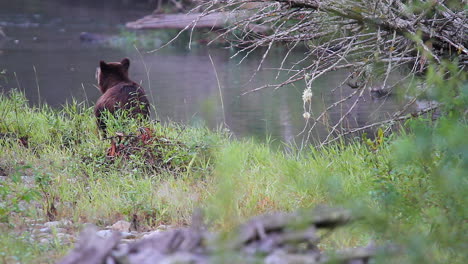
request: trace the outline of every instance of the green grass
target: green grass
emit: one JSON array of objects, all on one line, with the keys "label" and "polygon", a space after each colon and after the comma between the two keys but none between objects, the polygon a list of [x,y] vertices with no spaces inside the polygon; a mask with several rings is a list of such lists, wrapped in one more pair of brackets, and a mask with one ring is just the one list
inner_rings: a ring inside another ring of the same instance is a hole
[{"label": "green grass", "polygon": [[[258,143],[248,139],[233,140],[226,133],[172,123],[164,124],[146,123],[158,138],[166,140],[172,144],[154,145],[167,166],[160,168],[150,166],[144,155],[135,152],[124,158],[109,159],[106,155],[111,142],[100,137],[91,108],[76,102],[66,105],[60,111],[44,105],[37,107],[29,106],[24,96],[16,91],[7,95],[0,95],[0,167],[13,180],[0,182],[1,213],[2,229],[0,251],[10,257],[15,256],[22,262],[30,262],[38,256],[52,263],[63,254],[69,246],[53,247],[40,247],[24,237],[29,234],[21,219],[41,219],[46,222],[53,203],[57,219],[69,219],[76,223],[93,223],[103,227],[120,220],[137,221],[139,231],[149,230],[161,224],[184,225],[189,223],[192,211],[196,208],[204,209],[214,229],[228,230],[249,217],[271,211],[290,211],[324,205],[352,208],[357,216],[362,216],[359,221],[328,236],[320,247],[326,250],[365,245],[371,241],[383,242],[388,240],[420,247],[413,252],[430,248],[432,255],[427,254],[433,263],[443,263],[449,259],[454,263],[463,259],[462,251],[450,243],[451,236],[443,237],[444,241],[437,241],[437,230],[442,231],[461,232],[467,225],[462,222],[453,224],[450,219],[456,221],[466,216],[466,210],[454,209],[455,217],[449,219],[445,213],[467,201],[461,194],[466,190],[466,181],[456,173],[450,180],[460,188],[454,196],[438,187],[442,180],[430,178],[439,170],[446,153],[441,147],[427,150],[431,158],[417,162],[417,156],[408,157],[405,163],[398,159],[409,153],[414,139],[414,135],[402,135],[393,140],[384,139],[383,143],[370,146],[356,141],[348,144],[340,143],[320,149],[310,148],[303,151],[286,152],[274,147],[268,142]],[[118,131],[136,134],[139,124],[131,120],[117,121],[109,129],[109,136]],[[17,177],[23,175],[35,176],[36,186],[26,188]],[[403,261],[418,263],[422,254],[416,253]],[[451,164],[460,169],[457,173],[465,171],[456,155]],[[452,143],[466,152],[466,141]],[[463,241],[463,235],[452,236],[453,241]],[[36,203],[41,206],[19,206],[20,203],[32,204]],[[19,255],[15,251],[26,249],[27,254]],[[465,123],[459,134],[467,133]],[[22,236],[16,236],[20,229]]]}]

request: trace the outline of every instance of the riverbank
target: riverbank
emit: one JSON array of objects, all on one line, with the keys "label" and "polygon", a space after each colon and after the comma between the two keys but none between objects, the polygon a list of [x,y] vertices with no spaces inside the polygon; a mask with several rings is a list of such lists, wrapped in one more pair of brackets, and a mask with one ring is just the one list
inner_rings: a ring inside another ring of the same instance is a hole
[{"label": "riverbank", "polygon": [[[319,246],[321,250],[327,250],[366,245],[372,241],[414,244],[405,260],[419,259],[443,263],[448,260],[452,263],[463,260],[462,247],[465,210],[462,206],[466,200],[463,194],[467,183],[458,175],[463,172],[463,162],[451,161],[454,171],[443,164],[451,157],[438,147],[421,150],[417,139],[413,134],[378,138],[365,144],[358,140],[348,144],[337,144],[318,149],[311,147],[301,152],[290,146],[289,151],[272,147],[270,142],[257,142],[247,139],[232,139],[228,131],[221,129],[215,131],[173,123],[147,123],[150,133],[138,129],[139,123],[114,121],[108,133],[117,137],[103,141],[97,130],[91,108],[83,103],[73,102],[58,110],[45,105],[30,106],[22,93],[14,92],[7,95],[0,95],[0,174],[1,220],[0,251],[4,253],[0,258],[4,263],[53,263],[72,248],[78,233],[86,223],[92,223],[103,229],[121,220],[131,223],[131,230],[140,234],[156,230],[162,226],[184,226],[190,223],[193,209],[202,208],[214,230],[228,230],[250,217],[272,211],[290,211],[324,205],[350,208],[361,220],[328,236]],[[59,232],[51,230],[45,240],[34,230],[49,227],[54,220],[65,224]],[[467,145],[455,135],[447,135],[453,142],[448,142],[462,149]],[[466,124],[460,129],[452,129],[444,133],[466,133]],[[134,150],[138,146],[154,154],[147,156]],[[433,176],[443,173],[450,175],[447,179]],[[135,138],[137,143],[132,143],[129,138]]]}]

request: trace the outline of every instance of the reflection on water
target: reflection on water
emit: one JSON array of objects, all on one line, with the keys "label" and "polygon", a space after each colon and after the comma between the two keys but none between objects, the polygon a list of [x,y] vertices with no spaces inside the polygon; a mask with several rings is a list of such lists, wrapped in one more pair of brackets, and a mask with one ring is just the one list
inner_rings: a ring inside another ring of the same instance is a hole
[{"label": "reflection on water", "polygon": [[[264,139],[269,135],[282,141],[290,141],[301,131],[304,125],[301,96],[304,88],[302,84],[240,96],[241,92],[276,81],[276,71],[267,69],[279,67],[284,51],[278,46],[265,61],[263,68],[252,81],[248,82],[261,60],[261,52],[253,53],[239,65],[240,58],[229,59],[235,51],[227,49],[201,47],[190,50],[174,47],[170,47],[151,54],[140,52],[130,44],[119,47],[79,42],[79,34],[84,31],[112,35],[118,34],[125,22],[139,18],[149,12],[147,7],[128,7],[125,1],[47,1],[21,0],[0,2],[0,25],[9,38],[0,42],[0,69],[8,69],[7,80],[0,80],[0,89],[7,90],[18,87],[24,91],[31,102],[36,103],[40,99],[57,108],[72,97],[94,103],[100,94],[95,87],[94,73],[99,60],[120,61],[124,56],[131,59],[130,75],[134,81],[141,82],[147,91],[160,119],[191,123],[202,122],[213,128],[223,123],[223,115],[230,129],[238,136],[252,136]],[[372,101],[367,94],[364,102],[351,112],[347,125],[352,128],[384,117],[399,105],[393,97],[383,101]],[[353,92],[346,87],[331,94],[329,89],[339,84],[346,72],[334,72],[314,82],[313,112],[317,114],[327,105]],[[328,119],[335,123],[352,102],[329,112]],[[218,72],[224,104],[224,115],[221,107],[219,90],[214,69]],[[289,55],[291,63],[302,59],[303,53],[296,52]],[[327,130],[320,126],[314,133],[315,138],[322,137]],[[112,9],[104,3],[111,3]],[[213,60],[211,64],[209,53]]]}]

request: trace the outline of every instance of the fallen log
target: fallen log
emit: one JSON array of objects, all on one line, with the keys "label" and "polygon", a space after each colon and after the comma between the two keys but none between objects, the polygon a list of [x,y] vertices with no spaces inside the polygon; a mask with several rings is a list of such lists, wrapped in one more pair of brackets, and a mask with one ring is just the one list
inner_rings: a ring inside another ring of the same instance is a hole
[{"label": "fallen log", "polygon": [[[195,28],[200,29],[204,28],[209,29],[223,29],[241,18],[246,16],[247,12],[214,12],[209,14],[196,13],[182,14],[151,14],[135,21],[126,23],[126,27],[130,29],[184,29]],[[255,33],[264,33],[269,30],[269,26],[254,24],[249,24],[247,27],[248,30]]]},{"label": "fallen log", "polygon": [[187,27],[202,28],[210,28],[217,29],[222,28],[234,17],[232,13],[224,12],[216,12],[204,16],[200,13],[180,14],[155,14],[149,15],[135,21],[126,23],[126,27],[132,29],[183,29]]},{"label": "fallen log", "polygon": [[374,246],[370,246],[339,251],[332,255],[322,252],[317,246],[321,238],[317,230],[322,229],[331,229],[344,225],[350,221],[351,217],[349,211],[327,209],[323,208],[304,212],[268,214],[254,218],[235,229],[229,236],[210,233],[198,225],[166,231],[133,242],[129,244],[122,243],[118,244],[119,236],[114,235],[106,239],[98,238],[95,229],[88,229],[84,231],[76,248],[59,263],[64,264],[77,264],[82,263],[95,264],[114,263],[139,264],[162,263],[172,264],[179,263],[203,264],[218,263],[264,263],[269,264],[292,263],[302,264],[335,263],[366,263],[377,254],[379,249]]},{"label": "fallen log", "polygon": [[110,237],[106,239],[102,238],[97,235],[97,228],[91,226],[85,229],[80,236],[76,247],[64,258],[58,264],[97,264],[104,263],[108,257],[108,255],[114,247],[116,247],[119,242],[121,238],[120,233],[114,232]]}]

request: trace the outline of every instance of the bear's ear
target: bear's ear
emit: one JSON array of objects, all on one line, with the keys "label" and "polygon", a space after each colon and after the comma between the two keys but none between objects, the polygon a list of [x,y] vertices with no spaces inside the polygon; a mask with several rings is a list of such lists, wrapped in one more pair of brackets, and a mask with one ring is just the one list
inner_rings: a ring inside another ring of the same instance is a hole
[{"label": "bear's ear", "polygon": [[128,58],[124,58],[121,62],[122,66],[127,70],[129,69],[130,64],[130,60]]},{"label": "bear's ear", "polygon": [[105,71],[108,67],[108,64],[105,62],[101,60],[100,63],[100,67],[101,71]]}]

